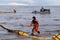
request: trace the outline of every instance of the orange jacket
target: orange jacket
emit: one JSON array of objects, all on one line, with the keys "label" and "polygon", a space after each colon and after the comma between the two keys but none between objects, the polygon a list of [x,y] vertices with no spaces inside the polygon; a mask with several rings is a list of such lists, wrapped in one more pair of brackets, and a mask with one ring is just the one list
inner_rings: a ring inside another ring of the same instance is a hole
[{"label": "orange jacket", "polygon": [[38,27],[39,25],[40,24],[36,24],[38,23],[38,20],[37,19],[35,20],[37,23],[33,24],[33,22],[31,20],[30,26],[33,26]]}]

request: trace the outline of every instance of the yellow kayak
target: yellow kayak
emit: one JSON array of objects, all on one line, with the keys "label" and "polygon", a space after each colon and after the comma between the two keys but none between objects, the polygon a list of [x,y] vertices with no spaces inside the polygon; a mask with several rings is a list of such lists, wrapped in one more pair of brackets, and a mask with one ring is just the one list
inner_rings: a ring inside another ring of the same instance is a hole
[{"label": "yellow kayak", "polygon": [[30,35],[27,33],[23,32],[19,32],[19,35],[28,37],[33,38],[35,38],[41,40],[51,40],[51,38],[46,38],[35,36]]},{"label": "yellow kayak", "polygon": [[34,35],[34,36],[22,31],[18,30],[13,30],[3,27],[5,26],[0,25],[0,27],[1,27],[9,32],[19,34],[17,35],[28,37],[32,38],[36,39],[34,38],[41,40],[60,40],[60,34],[57,34],[50,38],[45,38],[37,36]]},{"label": "yellow kayak", "polygon": [[60,34],[57,34],[53,36],[52,39],[53,40],[60,40]]}]

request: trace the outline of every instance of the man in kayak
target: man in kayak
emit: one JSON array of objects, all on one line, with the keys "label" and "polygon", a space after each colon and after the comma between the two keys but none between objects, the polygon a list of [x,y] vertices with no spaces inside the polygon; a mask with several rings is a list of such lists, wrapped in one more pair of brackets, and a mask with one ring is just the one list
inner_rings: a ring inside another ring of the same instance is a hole
[{"label": "man in kayak", "polygon": [[33,16],[32,19],[33,19],[30,24],[30,26],[34,26],[32,30],[31,36],[32,34],[33,36],[35,31],[36,32],[40,34],[40,31],[39,33],[38,28],[39,24],[35,16]]}]

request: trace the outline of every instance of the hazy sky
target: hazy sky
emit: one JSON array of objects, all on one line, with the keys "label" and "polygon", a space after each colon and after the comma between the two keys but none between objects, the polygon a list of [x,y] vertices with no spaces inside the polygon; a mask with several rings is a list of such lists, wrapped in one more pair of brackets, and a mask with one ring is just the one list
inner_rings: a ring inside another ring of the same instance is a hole
[{"label": "hazy sky", "polygon": [[38,6],[43,5],[60,5],[60,0],[0,0],[0,5],[40,5]]}]

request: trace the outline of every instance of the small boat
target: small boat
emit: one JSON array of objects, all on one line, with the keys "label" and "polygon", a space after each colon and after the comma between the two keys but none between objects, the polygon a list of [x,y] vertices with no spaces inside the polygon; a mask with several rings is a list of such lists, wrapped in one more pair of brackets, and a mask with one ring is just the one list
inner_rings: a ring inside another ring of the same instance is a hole
[{"label": "small boat", "polygon": [[39,12],[35,10],[36,11],[31,12],[36,14],[37,13],[41,13]]},{"label": "small boat", "polygon": [[42,8],[41,10],[40,8],[40,14],[50,14],[50,9],[46,9]]},{"label": "small boat", "polygon": [[5,11],[0,11],[0,14],[9,13],[16,13],[16,10],[14,8],[13,11],[7,11],[3,12]]},{"label": "small boat", "polygon": [[33,13],[38,14],[36,13],[45,14],[50,14],[50,9],[47,9],[41,8],[40,11],[36,11],[36,10],[31,13]]}]

